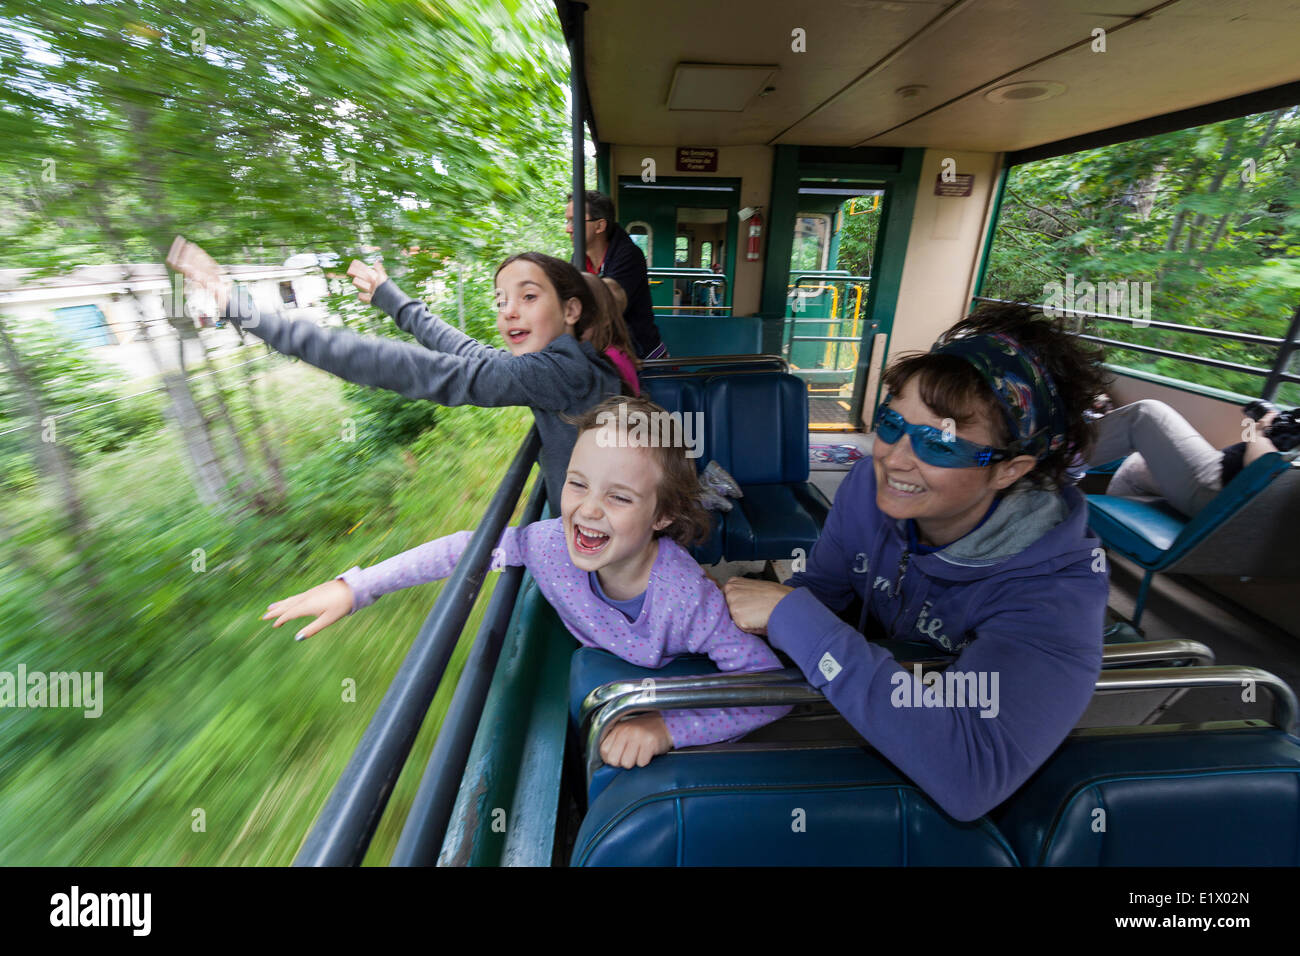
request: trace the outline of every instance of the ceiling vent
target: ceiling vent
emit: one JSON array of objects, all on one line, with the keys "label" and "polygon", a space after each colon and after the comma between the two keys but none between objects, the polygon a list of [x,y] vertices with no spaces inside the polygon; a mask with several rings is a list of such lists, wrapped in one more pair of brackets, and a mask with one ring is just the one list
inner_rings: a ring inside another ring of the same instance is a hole
[{"label": "ceiling vent", "polygon": [[768,81],[780,70],[774,65],[748,65],[689,63],[681,63],[676,66],[668,97],[668,108],[672,110],[693,111],[743,111],[768,85]]}]

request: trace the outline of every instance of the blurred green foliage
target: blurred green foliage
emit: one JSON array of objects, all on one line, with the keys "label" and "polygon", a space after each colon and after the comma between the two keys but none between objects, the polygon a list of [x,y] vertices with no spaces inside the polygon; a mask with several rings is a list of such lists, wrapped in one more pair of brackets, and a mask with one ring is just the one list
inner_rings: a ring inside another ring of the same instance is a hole
[{"label": "blurred green foliage", "polygon": [[[46,404],[45,415],[54,419],[54,437],[79,461],[86,461],[101,452],[118,451],[131,442],[142,440],[156,433],[162,425],[162,398],[159,394],[141,395],[129,401],[113,401],[125,394],[145,391],[142,385],[129,386],[122,371],[97,359],[80,343],[63,334],[51,323],[29,321],[18,322],[4,316],[4,326],[24,362],[25,369]],[[13,375],[0,375],[0,493],[32,488],[37,478],[30,452],[33,426]]]},{"label": "blurred green foliage", "polygon": [[[303,643],[291,640],[304,618],[275,630],[259,619],[268,604],[332,578],[354,564],[367,565],[440,535],[473,527],[532,419],[525,410],[443,409],[439,425],[404,452],[395,448],[359,464],[342,447],[340,425],[356,410],[340,396],[337,381],[306,365],[279,361],[271,376],[277,393],[294,397],[273,420],[274,439],[286,464],[292,505],[282,516],[195,509],[179,449],[166,438],[99,455],[81,474],[96,527],[84,544],[102,581],[91,586],[65,543],[44,533],[50,502],[34,492],[11,501],[20,529],[0,570],[0,659],[3,669],[103,672],[104,716],[89,720],[77,709],[6,709],[0,733],[0,856],[7,864],[154,865],[181,864],[288,864],[366,725],[441,585],[395,593]],[[417,778],[469,647],[462,642],[424,727],[413,764]],[[397,823],[389,819],[376,839],[370,858],[382,862],[395,846]],[[398,821],[419,780],[404,778],[393,799]],[[345,679],[356,681],[356,703],[342,700]],[[192,830],[195,809],[205,811],[206,833]]]},{"label": "blurred green foliage", "polygon": [[[1292,107],[1017,166],[1010,171],[982,291],[988,297],[1044,302],[1046,283],[1064,283],[1068,272],[1079,282],[1151,282],[1151,319],[1196,327],[1282,337],[1300,303],[1300,107]],[[1193,333],[1107,322],[1089,329],[1104,337],[1267,369],[1276,357],[1276,346],[1209,338]],[[1115,364],[1250,396],[1259,396],[1263,377],[1112,347],[1107,359]],[[1292,404],[1300,402],[1300,386],[1285,385],[1278,400]]]},{"label": "blurred green foliage", "polygon": [[[0,728],[0,859],[8,864],[286,864],[293,858],[438,594],[438,584],[394,594],[304,643],[292,641],[296,621],[276,631],[259,618],[268,604],[445,534],[474,527],[532,420],[526,409],[447,409],[340,382],[304,364],[271,354],[254,341],[217,359],[221,367],[254,361],[255,386],[233,368],[193,389],[221,388],[247,449],[254,449],[254,397],[284,470],[288,505],[259,513],[230,490],[218,509],[198,508],[186,457],[155,380],[127,381],[39,322],[5,321],[72,463],[91,527],[74,543],[60,529],[61,496],[30,459],[28,409],[0,375],[0,668],[104,673],[104,716],[87,720],[79,710],[5,709]],[[541,0],[451,3],[440,0],[190,0],[186,3],[52,0],[0,12],[0,266],[48,276],[82,264],[160,261],[173,235],[183,232],[224,262],[278,264],[301,250],[338,255],[326,310],[356,332],[410,339],[374,308],[359,303],[343,271],[349,258],[384,255],[390,275],[472,336],[499,346],[490,296],[496,265],[508,254],[529,249],[566,255],[562,200],[567,189],[566,56],[552,5]],[[478,624],[474,611],[367,859],[387,860]],[[356,681],[356,703],[343,700],[343,681]]]}]

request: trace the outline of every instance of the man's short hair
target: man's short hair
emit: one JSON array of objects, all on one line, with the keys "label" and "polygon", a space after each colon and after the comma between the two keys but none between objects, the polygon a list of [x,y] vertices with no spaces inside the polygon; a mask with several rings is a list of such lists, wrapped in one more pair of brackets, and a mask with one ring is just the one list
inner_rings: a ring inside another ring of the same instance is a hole
[{"label": "man's short hair", "polygon": [[[615,222],[614,207],[610,197],[598,191],[588,189],[584,194],[584,199],[586,218],[593,220],[603,219],[612,224]],[[566,197],[566,203],[573,201],[573,195],[571,191]]]}]

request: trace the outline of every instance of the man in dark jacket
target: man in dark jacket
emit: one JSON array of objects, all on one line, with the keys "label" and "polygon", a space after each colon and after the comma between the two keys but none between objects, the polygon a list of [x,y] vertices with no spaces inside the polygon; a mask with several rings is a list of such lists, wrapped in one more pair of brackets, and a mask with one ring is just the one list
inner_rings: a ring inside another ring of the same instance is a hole
[{"label": "man in dark jacket", "polygon": [[[598,191],[588,191],[584,194],[586,225],[587,272],[616,279],[625,291],[627,302],[624,318],[640,358],[662,358],[668,355],[654,320],[645,256],[615,219],[612,200]],[[572,197],[570,193],[566,210],[566,231],[572,235],[573,218]]]}]

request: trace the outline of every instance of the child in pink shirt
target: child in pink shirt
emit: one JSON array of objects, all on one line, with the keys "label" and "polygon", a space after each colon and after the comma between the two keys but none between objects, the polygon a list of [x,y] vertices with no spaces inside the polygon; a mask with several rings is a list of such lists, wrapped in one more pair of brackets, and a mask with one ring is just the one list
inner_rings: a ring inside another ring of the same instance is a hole
[{"label": "child in pink shirt", "polygon": [[[724,596],[684,548],[707,532],[708,520],[698,502],[699,482],[678,430],[648,432],[652,436],[673,435],[674,442],[639,438],[638,415],[654,429],[674,427],[668,413],[644,398],[607,399],[582,417],[564,485],[560,518],[506,529],[494,554],[493,568],[524,564],[572,634],[584,645],[602,648],[640,667],[659,668],[683,653],[706,653],[721,671],[757,671],[781,668],[780,661],[762,639],[740,630],[730,618]],[[334,580],[270,606],[263,619],[276,617],[274,627],[291,618],[317,615],[298,635],[303,639],[388,592],[449,576],[472,534],[464,531],[425,544],[364,570],[356,566]],[[600,745],[604,762],[624,767],[642,766],[669,749],[735,739],[789,712],[786,706],[651,712],[620,721]]]},{"label": "child in pink shirt", "polygon": [[596,306],[594,319],[582,334],[582,341],[590,342],[596,350],[607,358],[636,397],[641,394],[637,372],[640,363],[622,314],[626,304],[626,295],[617,281],[608,277],[603,278],[590,273],[583,273],[583,277],[592,293]]}]

